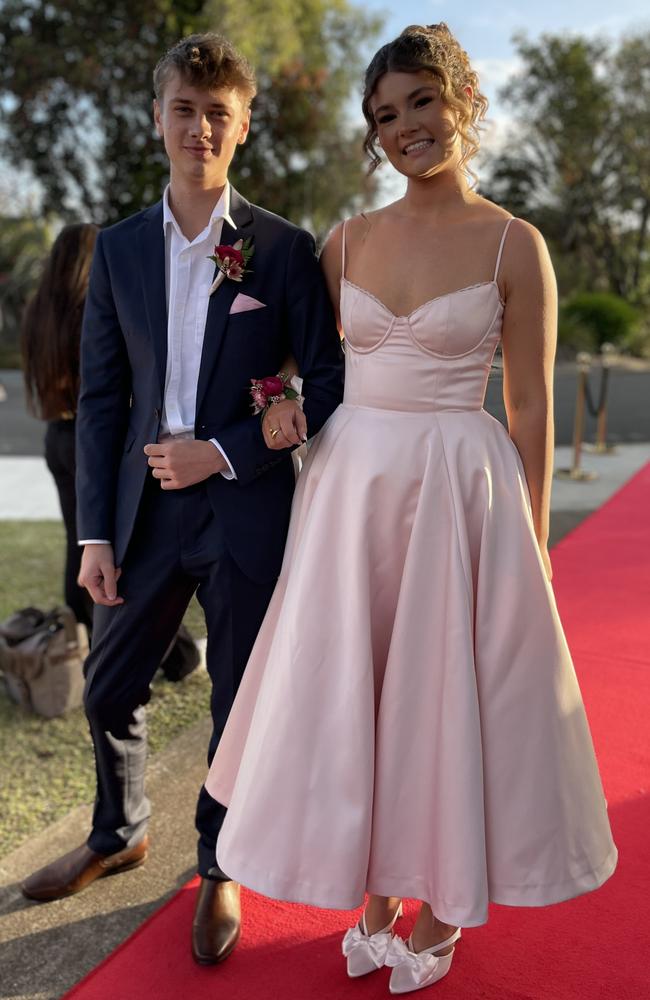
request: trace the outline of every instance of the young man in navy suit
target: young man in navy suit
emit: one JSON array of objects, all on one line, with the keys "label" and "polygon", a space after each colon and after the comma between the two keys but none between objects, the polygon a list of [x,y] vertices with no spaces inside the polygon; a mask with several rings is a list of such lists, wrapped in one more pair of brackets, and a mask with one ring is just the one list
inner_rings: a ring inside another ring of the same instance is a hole
[{"label": "young man in navy suit", "polygon": [[[246,140],[256,86],[252,68],[224,38],[211,34],[190,36],[165,55],[154,71],[154,120],[170,160],[170,182],[160,203],[102,232],[97,240],[82,334],[82,380],[77,426],[79,539],[84,548],[80,578],[96,602],[92,652],[88,658],[85,700],[96,755],[97,795],[89,841],[31,876],[22,886],[26,896],[45,901],[76,893],[98,877],[138,866],[146,859],[149,806],[144,789],[146,746],[145,708],[152,678],[195,590],[205,612],[208,633],[207,666],[212,682],[213,731],[207,759],[212,758],[280,569],[288,524],[294,477],[290,450],[304,435],[317,432],[342,399],[343,360],[333,312],[309,234],[248,202],[231,187],[226,176],[236,148]],[[196,961],[209,964],[223,960],[233,950],[240,933],[239,887],[217,868],[214,845],[226,810],[201,789],[196,815],[200,885],[191,946]],[[303,379],[304,415],[291,399],[274,405],[272,435],[286,450],[270,450],[265,445],[259,416],[251,415],[250,379],[276,375],[291,354]],[[215,282],[214,245],[241,245],[252,251],[240,281],[231,276]]]}]

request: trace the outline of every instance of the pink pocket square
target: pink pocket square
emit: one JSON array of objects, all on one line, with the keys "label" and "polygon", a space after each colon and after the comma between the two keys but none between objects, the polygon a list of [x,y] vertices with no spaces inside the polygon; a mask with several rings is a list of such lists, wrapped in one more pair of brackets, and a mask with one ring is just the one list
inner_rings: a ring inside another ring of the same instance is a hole
[{"label": "pink pocket square", "polygon": [[239,292],[234,300],[230,309],[230,315],[236,314],[241,312],[250,311],[266,307],[266,304],[259,301],[252,297]]}]

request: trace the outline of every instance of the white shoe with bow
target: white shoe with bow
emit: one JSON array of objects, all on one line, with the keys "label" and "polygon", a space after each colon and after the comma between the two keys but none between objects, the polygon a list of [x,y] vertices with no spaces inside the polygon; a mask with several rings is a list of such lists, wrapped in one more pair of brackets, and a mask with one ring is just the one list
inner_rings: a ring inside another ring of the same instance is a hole
[{"label": "white shoe with bow", "polygon": [[361,918],[360,922],[346,932],[342,944],[342,951],[347,960],[347,972],[349,977],[354,978],[366,975],[383,967],[390,944],[393,939],[391,932],[397,919],[402,915],[402,904],[400,903],[394,917],[386,927],[372,934],[368,933],[364,912]]},{"label": "white shoe with bow", "polygon": [[419,952],[412,951],[412,938],[406,942],[397,935],[391,938],[385,960],[385,964],[393,969],[388,987],[392,994],[400,994],[420,989],[431,985],[444,977],[450,969],[455,948],[444,955],[437,954],[456,942],[461,937],[461,929],[457,928],[455,932],[445,940]]}]

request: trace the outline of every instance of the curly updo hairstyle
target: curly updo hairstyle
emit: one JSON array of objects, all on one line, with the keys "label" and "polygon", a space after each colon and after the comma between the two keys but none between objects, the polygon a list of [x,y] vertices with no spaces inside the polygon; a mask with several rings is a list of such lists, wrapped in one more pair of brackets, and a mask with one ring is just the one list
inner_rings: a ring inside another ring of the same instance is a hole
[{"label": "curly updo hairstyle", "polygon": [[[377,126],[369,104],[381,77],[389,72],[428,72],[439,82],[441,98],[458,115],[457,128],[461,138],[462,152],[461,166],[469,176],[475,176],[467,166],[468,161],[478,153],[480,124],[486,116],[488,99],[481,93],[477,74],[471,67],[469,58],[444,22],[427,26],[413,25],[406,28],[397,38],[380,48],[366,70],[362,108],[367,126],[363,147],[370,159],[369,172],[373,172],[382,162],[377,150]],[[472,97],[465,92],[465,87],[472,87]]]}]

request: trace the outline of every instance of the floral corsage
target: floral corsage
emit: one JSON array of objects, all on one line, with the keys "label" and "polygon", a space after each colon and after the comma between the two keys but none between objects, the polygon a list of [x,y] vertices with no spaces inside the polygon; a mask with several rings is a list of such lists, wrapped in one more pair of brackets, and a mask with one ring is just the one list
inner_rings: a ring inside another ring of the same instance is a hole
[{"label": "floral corsage", "polygon": [[285,372],[279,372],[277,376],[266,377],[259,380],[252,378],[250,392],[252,400],[253,415],[262,414],[262,418],[271,405],[278,403],[286,399],[293,399],[301,406],[305,398],[291,386],[292,376]]},{"label": "floral corsage", "polygon": [[248,263],[254,252],[254,248],[251,244],[253,240],[249,239],[245,240],[239,239],[232,245],[218,245],[214,247],[214,254],[207,257],[218,267],[218,273],[209,289],[209,296],[218,288],[225,278],[239,282],[249,273]]}]

